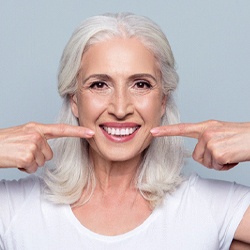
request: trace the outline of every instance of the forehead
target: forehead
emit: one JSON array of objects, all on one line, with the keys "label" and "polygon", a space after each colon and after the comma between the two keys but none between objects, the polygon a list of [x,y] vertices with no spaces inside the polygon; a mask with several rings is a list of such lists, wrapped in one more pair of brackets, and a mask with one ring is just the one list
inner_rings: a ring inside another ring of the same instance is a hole
[{"label": "forehead", "polygon": [[98,73],[117,72],[121,73],[121,72],[130,74],[139,73],[144,73],[157,74],[158,70],[157,63],[156,59],[153,53],[141,43],[138,39],[134,38],[112,38],[110,40],[98,43],[89,47],[87,51],[83,54],[81,64],[81,69],[82,73],[87,73],[91,74]]}]

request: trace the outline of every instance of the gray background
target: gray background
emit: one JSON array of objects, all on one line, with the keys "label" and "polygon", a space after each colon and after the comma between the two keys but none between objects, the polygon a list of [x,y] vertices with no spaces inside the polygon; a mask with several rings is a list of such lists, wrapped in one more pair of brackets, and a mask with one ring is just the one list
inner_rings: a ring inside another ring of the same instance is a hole
[{"label": "gray background", "polygon": [[[84,19],[90,16],[107,12],[114,12],[127,11],[148,16],[159,24],[168,37],[176,59],[180,82],[177,98],[183,122],[196,122],[211,119],[217,119],[229,121],[250,121],[250,76],[250,0],[235,1],[231,0],[211,0],[203,1],[193,0],[157,1],[135,0],[123,1],[111,0],[99,1],[95,0],[89,1],[71,0],[65,1],[53,0],[33,1],[35,0],[12,1],[0,0],[0,116],[0,129],[32,121],[47,123],[53,123],[61,104],[56,88],[56,77],[59,60],[63,49],[73,31],[80,23]],[[187,173],[195,171],[203,176],[228,180],[250,185],[250,163],[242,163],[233,170],[226,172],[220,172],[208,170],[196,163],[192,159],[188,159],[185,169]],[[7,170],[0,171],[0,178],[12,179],[21,177],[26,175],[15,169]],[[185,144],[191,151],[194,147],[195,140],[186,139]]]}]

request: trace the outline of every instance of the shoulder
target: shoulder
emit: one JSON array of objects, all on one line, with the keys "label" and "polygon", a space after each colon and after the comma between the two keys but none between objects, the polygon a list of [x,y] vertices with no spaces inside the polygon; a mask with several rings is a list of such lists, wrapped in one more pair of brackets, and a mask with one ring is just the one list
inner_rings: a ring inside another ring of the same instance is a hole
[{"label": "shoulder", "polygon": [[16,180],[1,180],[0,183],[0,190],[1,210],[2,212],[8,210],[13,212],[19,209],[24,202],[33,194],[36,194],[36,196],[39,196],[41,192],[42,182],[40,178],[35,175],[31,175],[27,177],[22,179]]},{"label": "shoulder", "polygon": [[191,192],[191,190],[207,200],[208,202],[215,198],[220,198],[224,197],[233,198],[233,196],[238,196],[238,195],[243,197],[248,194],[250,193],[250,187],[249,187],[232,182],[220,180],[203,178],[197,175],[198,174],[193,174],[184,181],[182,189],[187,189]]},{"label": "shoulder", "polygon": [[[233,238],[238,225],[241,220],[243,215],[250,203],[250,188],[239,185],[235,183],[217,180],[204,179],[196,175],[192,175],[184,180],[180,186],[172,193],[166,196],[163,203],[156,211],[157,216],[155,220],[158,224],[158,227],[179,244],[189,244],[193,246],[187,249],[194,249],[193,245],[198,249],[202,249],[202,247],[206,246],[210,249],[228,249]],[[194,235],[199,235],[199,237],[194,237]]]},{"label": "shoulder", "polygon": [[192,175],[185,180],[174,193],[165,199],[165,205],[168,202],[178,205],[178,209],[180,209],[186,213],[191,213],[202,216],[208,216],[216,223],[219,228],[227,223],[235,223],[234,228],[237,223],[239,223],[243,215],[249,206],[250,204],[250,187],[243,186],[233,182],[209,179],[204,179],[197,175]]},{"label": "shoulder", "polygon": [[250,188],[233,182],[201,178],[199,175],[192,175],[183,182],[173,195],[173,197],[181,210],[185,217],[193,215],[193,221],[200,219],[205,227],[205,220],[207,224],[213,222],[217,229],[220,241],[220,244],[227,244],[225,239],[232,240],[235,232],[245,212],[248,208],[250,204]]},{"label": "shoulder", "polygon": [[13,219],[17,218],[16,217],[29,201],[30,200],[35,201],[35,199],[40,199],[41,195],[41,184],[42,182],[39,177],[34,175],[31,175],[25,178],[17,180],[0,180],[0,199],[1,203],[0,216],[1,223],[0,224],[0,238],[9,227]]},{"label": "shoulder", "polygon": [[218,208],[227,206],[243,202],[245,200],[246,203],[249,203],[250,191],[250,187],[243,186],[234,182],[222,181],[224,180],[206,179],[201,177],[196,174],[194,174],[185,179],[185,180],[176,191],[173,195],[184,197],[191,199],[194,199],[194,202],[201,202],[206,205],[210,208]]},{"label": "shoulder", "polygon": [[31,176],[17,180],[1,180],[0,183],[0,195],[17,196],[22,196],[23,198],[29,194],[34,188],[38,188],[39,189],[41,185],[41,180],[38,176],[34,175],[29,175]]}]

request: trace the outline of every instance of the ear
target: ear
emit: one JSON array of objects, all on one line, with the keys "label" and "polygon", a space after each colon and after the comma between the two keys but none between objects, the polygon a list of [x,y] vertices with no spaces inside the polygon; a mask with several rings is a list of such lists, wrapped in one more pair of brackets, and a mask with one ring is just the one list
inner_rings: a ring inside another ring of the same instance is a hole
[{"label": "ear", "polygon": [[76,94],[74,94],[70,96],[70,101],[71,109],[73,113],[76,118],[79,118],[78,105]]},{"label": "ear", "polygon": [[161,112],[161,116],[162,118],[164,114],[165,114],[167,102],[167,95],[163,95],[162,99]]}]

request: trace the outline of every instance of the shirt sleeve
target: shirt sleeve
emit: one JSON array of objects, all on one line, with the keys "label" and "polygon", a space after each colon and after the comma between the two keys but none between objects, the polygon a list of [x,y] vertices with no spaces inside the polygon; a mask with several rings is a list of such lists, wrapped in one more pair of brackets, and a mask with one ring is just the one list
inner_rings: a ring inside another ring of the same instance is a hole
[{"label": "shirt sleeve", "polygon": [[38,177],[32,175],[23,179],[17,180],[8,181],[10,180],[1,180],[0,183],[0,239],[0,249],[3,249],[3,240],[5,233],[8,229],[11,223],[22,207],[27,199],[27,198],[32,191],[34,187],[36,182],[38,182]]},{"label": "shirt sleeve", "polygon": [[203,179],[197,176],[195,185],[197,185],[196,189],[199,193],[202,198],[207,204],[216,224],[218,228],[220,245],[220,249],[229,249],[234,236],[236,230],[239,224],[242,219],[244,214],[250,205],[250,187],[248,187],[231,182],[215,180]]}]

